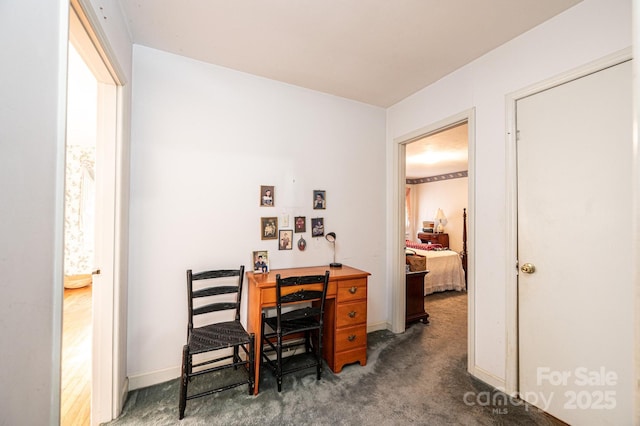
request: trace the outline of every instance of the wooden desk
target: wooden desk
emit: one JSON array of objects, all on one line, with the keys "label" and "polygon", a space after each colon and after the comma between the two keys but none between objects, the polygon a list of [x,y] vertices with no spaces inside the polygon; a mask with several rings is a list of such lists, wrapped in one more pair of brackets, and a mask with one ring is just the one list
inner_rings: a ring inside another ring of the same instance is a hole
[{"label": "wooden desk", "polygon": [[326,270],[330,271],[329,284],[325,306],[323,350],[323,356],[329,367],[334,373],[339,373],[346,364],[357,362],[364,366],[366,362],[367,336],[366,330],[367,298],[367,277],[371,274],[345,265],[340,268],[333,268],[322,266],[270,270],[268,274],[257,274],[246,272],[248,287],[247,328],[250,333],[255,333],[256,338],[255,353],[255,385],[254,394],[257,394],[260,374],[261,322],[262,309],[275,306],[275,298],[276,274],[286,277],[304,275],[322,275]]}]

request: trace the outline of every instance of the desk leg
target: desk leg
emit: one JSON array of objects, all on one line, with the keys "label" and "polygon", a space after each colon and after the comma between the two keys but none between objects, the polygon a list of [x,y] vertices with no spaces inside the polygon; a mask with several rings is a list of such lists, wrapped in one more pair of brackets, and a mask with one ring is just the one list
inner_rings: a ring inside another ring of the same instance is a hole
[{"label": "desk leg", "polygon": [[259,386],[261,357],[262,339],[261,332],[261,315],[260,290],[258,289],[250,288],[248,296],[249,300],[247,311],[247,323],[248,333],[255,333],[254,356],[254,369],[255,373],[254,382],[254,395],[257,395],[259,391]]}]

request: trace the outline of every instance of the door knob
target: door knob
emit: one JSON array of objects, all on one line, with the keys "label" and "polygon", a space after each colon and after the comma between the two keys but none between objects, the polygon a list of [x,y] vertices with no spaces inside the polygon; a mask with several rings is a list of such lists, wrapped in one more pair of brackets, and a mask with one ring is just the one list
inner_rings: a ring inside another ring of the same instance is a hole
[{"label": "door knob", "polygon": [[528,274],[531,274],[535,272],[535,267],[533,264],[529,263],[525,263],[521,268],[521,271]]}]

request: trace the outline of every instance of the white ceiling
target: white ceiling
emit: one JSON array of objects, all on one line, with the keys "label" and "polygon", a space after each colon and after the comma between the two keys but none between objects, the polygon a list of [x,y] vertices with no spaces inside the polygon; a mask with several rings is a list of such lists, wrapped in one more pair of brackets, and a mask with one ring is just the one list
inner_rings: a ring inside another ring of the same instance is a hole
[{"label": "white ceiling", "polygon": [[182,0],[120,0],[134,43],[279,81],[382,107],[390,106],[513,38],[576,4],[582,0]]},{"label": "white ceiling", "polygon": [[466,122],[413,142],[406,146],[406,165],[405,176],[409,179],[415,179],[436,176],[448,173],[468,171],[468,126]]}]

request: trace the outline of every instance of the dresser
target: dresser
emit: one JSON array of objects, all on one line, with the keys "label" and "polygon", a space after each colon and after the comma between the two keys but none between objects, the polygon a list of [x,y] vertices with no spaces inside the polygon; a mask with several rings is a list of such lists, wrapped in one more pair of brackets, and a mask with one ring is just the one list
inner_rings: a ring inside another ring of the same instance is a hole
[{"label": "dresser", "polygon": [[419,232],[418,237],[422,243],[429,244],[440,244],[444,248],[449,248],[449,237],[447,233],[429,233]]},{"label": "dresser", "polygon": [[323,356],[329,368],[335,373],[339,373],[345,365],[357,362],[364,367],[367,361],[367,290],[369,273],[344,265],[338,269],[327,266],[275,269],[263,274],[251,272],[246,272],[248,291],[247,320],[247,330],[256,335],[255,356],[255,384],[254,393],[257,394],[260,374],[260,354],[261,318],[263,309],[275,306],[276,296],[275,297],[276,275],[280,274],[282,278],[305,275],[323,275],[325,271],[330,270],[329,284],[325,306],[323,337]]}]

